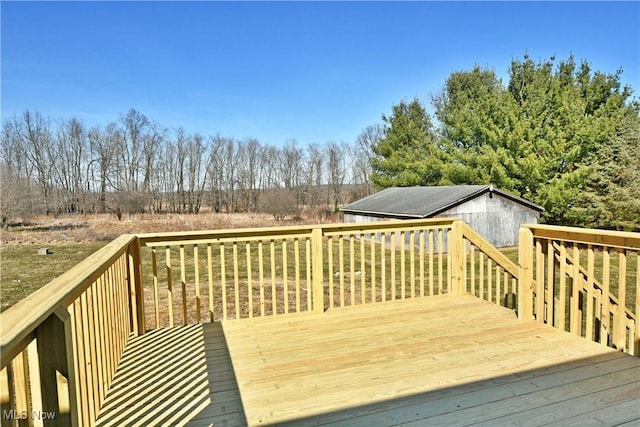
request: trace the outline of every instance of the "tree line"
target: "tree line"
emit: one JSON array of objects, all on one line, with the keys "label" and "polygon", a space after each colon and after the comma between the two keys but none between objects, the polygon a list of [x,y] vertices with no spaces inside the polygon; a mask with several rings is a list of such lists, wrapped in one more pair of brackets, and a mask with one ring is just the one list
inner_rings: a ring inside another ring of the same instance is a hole
[{"label": "tree line", "polygon": [[394,186],[472,184],[493,184],[543,206],[542,221],[554,224],[630,230],[640,230],[640,105],[631,88],[620,84],[622,69],[613,74],[592,70],[587,60],[577,63],[573,57],[556,62],[555,58],[536,62],[526,55],[523,60],[512,59],[507,84],[503,83],[492,69],[477,67],[451,73],[440,92],[430,99],[436,117],[429,116],[425,104],[417,99],[405,100],[393,106],[391,114],[382,116],[382,137],[372,145],[372,183],[377,189]]},{"label": "tree line", "polygon": [[577,63],[574,58],[533,61],[529,56],[512,60],[505,84],[493,69],[478,67],[451,73],[440,92],[430,97],[433,116],[427,112],[427,104],[418,99],[399,101],[379,122],[365,128],[352,143],[301,144],[292,139],[277,148],[252,138],[239,140],[232,137],[192,135],[181,128],[170,131],[133,109],[107,125],[88,128],[83,122],[73,117],[52,123],[37,112],[26,111],[4,121],[1,134],[0,218],[5,225],[11,217],[33,214],[92,213],[113,212],[118,218],[140,212],[198,213],[204,205],[215,212],[268,212],[280,219],[301,207],[337,209],[339,205],[391,186],[479,184],[492,184],[545,207],[541,221],[554,224],[632,230],[640,230],[640,105],[631,88],[620,84],[622,69],[613,74],[594,70],[586,60]]},{"label": "tree line", "polygon": [[75,118],[62,119],[54,123],[37,112],[26,111],[3,122],[0,160],[2,164],[2,199],[0,216],[4,226],[13,217],[41,214],[112,213],[120,218],[142,212],[161,213],[198,213],[204,205],[216,212],[267,212],[281,217],[303,206],[314,208],[325,206],[335,209],[340,204],[369,194],[368,175],[369,163],[360,156],[356,144],[334,143],[301,145],[293,138],[280,147],[264,144],[253,138],[239,140],[232,137],[192,135],[181,128],[172,130],[162,127],[134,108],[106,125],[88,128],[83,122]]}]

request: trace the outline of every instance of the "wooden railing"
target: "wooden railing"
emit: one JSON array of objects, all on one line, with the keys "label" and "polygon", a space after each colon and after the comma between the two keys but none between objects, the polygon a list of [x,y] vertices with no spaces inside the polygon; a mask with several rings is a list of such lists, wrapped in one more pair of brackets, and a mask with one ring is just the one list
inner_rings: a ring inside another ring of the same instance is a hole
[{"label": "wooden railing", "polygon": [[618,232],[538,225],[524,226],[520,232],[520,250],[521,280],[523,288],[522,299],[527,302],[522,317],[536,320],[635,355],[640,355],[640,323],[637,318],[640,311],[640,233]]},{"label": "wooden railing", "polygon": [[330,308],[443,293],[451,288],[451,279],[447,272],[452,259],[445,249],[454,220],[428,220],[312,226],[278,227],[184,233],[143,234],[138,236],[142,245],[147,327],[154,328],[184,324],[311,311],[321,312]]},{"label": "wooden railing", "polygon": [[124,235],[120,237],[1,315],[1,366],[0,377],[2,413],[2,425],[93,425],[131,333],[141,332],[141,313],[137,311],[141,297],[140,263],[138,242],[135,236]]},{"label": "wooden railing", "polygon": [[518,306],[518,285],[519,269],[517,265],[465,223],[460,222],[457,226],[461,227],[466,248],[462,253],[464,258],[458,265],[463,267],[462,277],[466,278],[466,282],[462,284],[463,290],[484,300],[516,310]]},{"label": "wooden railing", "polygon": [[[638,315],[640,283],[639,237],[632,233],[613,233],[540,226],[522,228],[518,266],[460,220],[435,219],[179,233],[160,233],[122,236],[24,300],[0,315],[1,339],[0,402],[3,410],[2,425],[93,425],[129,338],[150,329],[231,319],[310,312],[320,313],[341,307],[431,295],[468,293],[515,310],[521,319],[544,322],[638,355]],[[632,282],[636,293],[625,292]]]}]

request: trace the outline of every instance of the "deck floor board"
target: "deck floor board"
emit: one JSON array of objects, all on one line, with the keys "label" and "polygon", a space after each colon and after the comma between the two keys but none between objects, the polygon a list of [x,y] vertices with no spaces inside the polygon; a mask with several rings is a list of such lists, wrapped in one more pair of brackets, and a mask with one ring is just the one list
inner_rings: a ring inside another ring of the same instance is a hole
[{"label": "deck floor board", "polygon": [[542,325],[517,321],[513,312],[470,296],[445,295],[327,310],[324,314],[304,313],[157,330],[131,340],[100,414],[99,425],[346,425],[350,426],[429,425],[607,425],[640,423],[640,359]]}]

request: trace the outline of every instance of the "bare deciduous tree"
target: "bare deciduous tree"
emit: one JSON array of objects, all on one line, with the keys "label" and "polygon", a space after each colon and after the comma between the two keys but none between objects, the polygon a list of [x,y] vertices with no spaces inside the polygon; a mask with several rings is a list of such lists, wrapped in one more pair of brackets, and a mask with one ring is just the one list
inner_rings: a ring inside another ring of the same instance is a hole
[{"label": "bare deciduous tree", "polygon": [[311,145],[307,147],[306,178],[308,202],[311,208],[317,208],[321,203],[324,157],[320,148],[316,145]]},{"label": "bare deciduous tree", "polygon": [[95,183],[97,174],[98,195],[99,194],[97,211],[101,213],[106,213],[107,209],[107,192],[111,185],[110,175],[112,172],[112,167],[115,161],[118,147],[119,139],[117,128],[115,123],[109,123],[104,130],[97,127],[92,128],[89,132],[88,136],[91,155],[91,159],[88,168],[91,172],[92,179]]},{"label": "bare deciduous tree", "polygon": [[334,209],[346,200],[368,192],[368,149],[377,137],[376,126],[365,129],[358,139],[359,149],[336,143],[302,146],[293,138],[280,147],[264,145],[255,139],[237,140],[231,137],[191,135],[181,128],[171,133],[133,108],[113,122],[89,129],[77,118],[62,119],[53,130],[49,121],[36,112],[27,111],[4,122],[2,128],[2,157],[5,200],[17,194],[11,186],[18,186],[31,213],[113,213],[120,218],[126,214],[133,215],[141,211],[197,213],[206,202],[216,212],[259,211],[260,194],[271,189],[284,189],[294,196],[296,206],[310,206],[314,209],[330,203]]},{"label": "bare deciduous tree", "polygon": [[281,188],[271,188],[263,191],[260,196],[260,208],[261,212],[268,213],[274,216],[276,221],[282,221],[289,215],[295,215],[298,211],[296,204],[296,198],[294,192],[289,189]]},{"label": "bare deciduous tree", "polygon": [[331,141],[326,147],[326,152],[328,171],[328,186],[327,186],[329,194],[328,198],[333,205],[335,211],[336,210],[341,203],[341,190],[345,182],[347,169],[345,150],[345,144],[339,144]]},{"label": "bare deciduous tree", "polygon": [[87,164],[88,148],[88,135],[83,123],[74,118],[59,123],[55,147],[56,155],[52,156],[53,164],[53,169],[60,199],[58,208],[67,213],[85,213],[87,209],[84,184],[86,180],[84,164]]}]

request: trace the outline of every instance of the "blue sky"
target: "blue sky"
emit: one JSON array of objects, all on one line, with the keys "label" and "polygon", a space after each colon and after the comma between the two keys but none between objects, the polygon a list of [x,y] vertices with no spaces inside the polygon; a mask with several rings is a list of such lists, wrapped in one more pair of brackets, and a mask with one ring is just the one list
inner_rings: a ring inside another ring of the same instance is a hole
[{"label": "blue sky", "polygon": [[512,59],[521,59],[526,51],[533,60],[566,59],[572,52],[577,60],[588,59],[593,69],[611,73],[623,68],[622,81],[640,92],[640,2],[256,2],[45,2],[1,2],[2,119],[31,108],[53,119],[76,117],[91,125],[106,125],[133,107],[165,127],[182,127],[190,133],[258,138],[262,143],[278,145],[293,137],[303,144],[337,141],[353,142],[364,127],[375,123],[399,101],[416,97],[428,103],[430,95],[438,92],[452,71],[472,69],[475,64],[494,69],[506,84],[507,71]]}]

